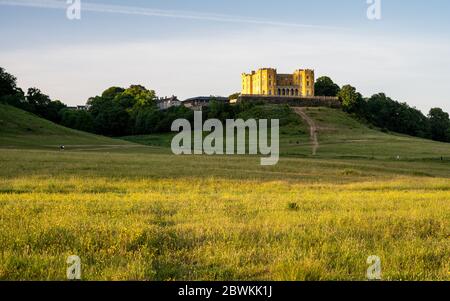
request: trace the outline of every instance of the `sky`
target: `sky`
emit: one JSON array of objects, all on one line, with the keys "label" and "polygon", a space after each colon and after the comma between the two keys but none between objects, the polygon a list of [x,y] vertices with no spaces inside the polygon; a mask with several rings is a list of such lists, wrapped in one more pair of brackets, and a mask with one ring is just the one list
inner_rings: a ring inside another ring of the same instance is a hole
[{"label": "sky", "polygon": [[281,73],[292,73],[295,69],[310,68],[315,70],[316,77],[327,75],[340,85],[351,84],[367,97],[382,91],[394,99],[418,108],[426,114],[431,107],[440,107],[450,113],[450,0],[381,0],[381,20],[371,20],[367,14],[369,0],[281,0],[275,1],[253,0],[134,0],[123,1],[81,0],[81,19],[70,20],[67,16],[67,0],[0,0],[0,66],[17,77],[19,86],[25,90],[30,87],[38,87],[45,93],[70,105],[84,104],[89,97],[98,95],[111,86],[127,87],[132,84],[140,84],[156,91],[158,97],[176,95],[181,99],[203,95],[216,95],[227,96],[241,89],[241,73],[264,67],[274,67]]}]

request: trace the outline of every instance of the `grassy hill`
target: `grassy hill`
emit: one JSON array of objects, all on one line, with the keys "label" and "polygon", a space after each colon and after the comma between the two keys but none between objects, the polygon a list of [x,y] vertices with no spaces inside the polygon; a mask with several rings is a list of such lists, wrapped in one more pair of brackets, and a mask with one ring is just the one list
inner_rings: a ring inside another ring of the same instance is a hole
[{"label": "grassy hill", "polygon": [[40,118],[35,115],[11,106],[0,104],[0,147],[5,148],[57,149],[61,145],[65,145],[67,150],[90,150],[97,149],[101,150],[114,148],[129,147],[133,145],[131,143],[121,140],[108,138],[71,129],[55,124],[47,120]]},{"label": "grassy hill", "polygon": [[[306,108],[305,113],[316,123],[319,144],[320,144],[316,154],[321,157],[349,158],[390,159],[410,160],[423,159],[439,159],[442,157],[450,159],[450,143],[443,143],[390,132],[386,133],[359,122],[341,110],[328,108]],[[292,133],[287,137],[285,136],[283,140],[284,150],[296,154],[298,150],[293,143],[286,143],[286,139],[290,140],[295,137]]]},{"label": "grassy hill", "polygon": [[[395,133],[386,133],[359,122],[341,110],[322,107],[320,108],[305,108],[304,112],[312,119],[317,127],[317,134],[319,146],[315,157],[324,158],[335,158],[339,159],[348,158],[385,159],[405,160],[430,159],[441,160],[439,158],[450,159],[450,143],[442,143]],[[266,105],[251,113],[258,118],[277,118],[281,120],[280,139],[281,156],[312,157],[312,143],[310,137],[309,125],[293,112],[287,113],[273,105]],[[150,135],[123,137],[123,139],[133,142],[148,145],[169,148],[173,134]],[[244,117],[251,117],[247,113]]]}]

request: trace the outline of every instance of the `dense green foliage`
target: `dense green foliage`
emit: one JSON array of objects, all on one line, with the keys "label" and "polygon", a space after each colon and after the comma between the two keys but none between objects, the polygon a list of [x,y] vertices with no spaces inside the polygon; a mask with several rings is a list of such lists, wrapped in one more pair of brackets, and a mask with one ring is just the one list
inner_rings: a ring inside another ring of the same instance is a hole
[{"label": "dense green foliage", "polygon": [[351,113],[352,112],[361,112],[363,109],[364,104],[363,103],[363,97],[360,93],[355,90],[357,89],[349,85],[346,85],[342,87],[342,89],[338,92],[338,96],[341,100],[344,111]]},{"label": "dense green foliage", "polygon": [[360,119],[364,120],[373,125],[380,128],[385,131],[391,131],[408,135],[440,141],[446,142],[450,142],[450,122],[449,115],[438,108],[434,108],[430,110],[429,116],[425,116],[420,110],[410,106],[406,103],[401,103],[390,98],[383,93],[376,94],[366,99],[352,86],[348,85],[342,87],[338,95],[344,111],[355,115]]},{"label": "dense green foliage", "polygon": [[94,132],[94,121],[92,116],[89,112],[81,110],[75,110],[65,109],[60,111],[61,120],[61,124],[67,127],[84,131],[89,132]]},{"label": "dense green foliage", "polygon": [[449,114],[438,108],[431,109],[429,115],[430,125],[431,139],[439,141],[450,141],[450,123]]},{"label": "dense green foliage", "polygon": [[371,123],[378,127],[384,128],[393,131],[419,137],[428,138],[430,137],[429,121],[420,111],[415,108],[412,108],[405,103],[401,103],[393,100],[382,93],[374,95],[366,101],[363,105],[364,110],[359,114],[367,119]]},{"label": "dense green foliage", "polygon": [[29,88],[26,96],[25,108],[26,110],[44,118],[54,122],[59,123],[61,120],[59,113],[62,110],[68,107],[59,100],[52,101],[49,96],[42,93],[39,89],[35,88]]},{"label": "dense green foliage", "polygon": [[330,78],[326,76],[322,76],[317,79],[315,85],[315,95],[318,96],[337,96],[340,90],[340,87],[336,84]]}]

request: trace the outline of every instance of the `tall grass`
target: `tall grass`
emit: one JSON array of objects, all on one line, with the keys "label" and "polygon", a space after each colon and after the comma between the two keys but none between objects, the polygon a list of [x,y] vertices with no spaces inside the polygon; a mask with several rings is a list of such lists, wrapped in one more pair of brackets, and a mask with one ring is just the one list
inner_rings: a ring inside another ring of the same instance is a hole
[{"label": "tall grass", "polygon": [[[305,184],[280,181],[239,181],[228,179],[172,179],[110,180],[106,178],[50,178],[46,181],[38,181],[31,176],[0,181],[0,247],[0,280],[61,280],[65,278],[67,256],[75,254],[81,257],[83,279],[90,280],[363,280],[367,269],[366,258],[371,255],[378,255],[382,260],[383,278],[387,280],[449,280],[450,259],[450,182],[446,179],[399,178],[394,181],[380,181],[349,184]],[[296,211],[289,208],[291,203],[296,203]]]}]

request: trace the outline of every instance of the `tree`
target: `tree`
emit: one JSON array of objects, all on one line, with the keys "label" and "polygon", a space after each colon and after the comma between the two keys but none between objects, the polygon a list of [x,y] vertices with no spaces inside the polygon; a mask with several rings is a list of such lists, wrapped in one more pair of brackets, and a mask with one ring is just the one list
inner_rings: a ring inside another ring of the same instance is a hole
[{"label": "tree", "polygon": [[24,93],[16,84],[16,77],[6,72],[5,69],[0,67],[0,101],[8,104],[14,106],[25,109],[25,98]]},{"label": "tree", "polygon": [[146,89],[143,85],[132,85],[126,89],[118,87],[111,87],[104,91],[101,96],[97,96],[89,99],[88,103],[89,107],[89,112],[93,116],[95,132],[99,134],[111,136],[121,136],[149,132],[149,126],[156,126],[160,119],[156,107],[156,98],[155,91]]},{"label": "tree", "polygon": [[0,102],[3,102],[9,105],[14,106],[20,108],[24,110],[27,110],[27,104],[25,100],[25,95],[22,89],[18,88],[17,87],[15,94],[10,95],[6,95],[0,96]]},{"label": "tree", "polygon": [[0,67],[0,98],[5,97],[3,96],[15,95],[17,92],[16,80],[18,80],[14,76],[6,72],[5,69]]},{"label": "tree", "polygon": [[190,109],[187,108],[183,106],[178,106],[180,107],[172,107],[164,111],[158,111],[160,115],[160,119],[155,129],[157,133],[158,132],[171,132],[171,126],[173,122],[177,119],[184,119],[188,120],[192,123],[194,119],[194,112]]},{"label": "tree", "polygon": [[226,103],[222,101],[219,101],[213,98],[208,107],[206,110],[207,114],[207,118],[212,119],[218,119],[222,121],[233,118],[233,110],[230,104]]},{"label": "tree", "polygon": [[339,98],[342,104],[344,111],[351,113],[357,113],[362,111],[362,108],[364,104],[364,100],[362,96],[355,88],[350,85],[344,85],[337,95]]},{"label": "tree", "polygon": [[132,97],[122,97],[124,89],[116,87],[111,87],[104,91],[101,96],[98,96],[90,98],[87,103],[89,107],[89,113],[92,115],[95,133],[110,136],[120,136],[128,133],[129,127],[129,114],[126,110],[128,103],[132,101]]},{"label": "tree", "polygon": [[156,104],[156,95],[154,90],[149,90],[144,87],[145,86],[137,85],[131,85],[129,88],[124,91],[124,94],[131,96],[135,101],[134,106],[141,107],[151,106],[155,106]]},{"label": "tree", "polygon": [[388,97],[384,93],[380,93],[374,95],[367,100],[364,107],[364,111],[361,115],[368,121],[374,125],[381,128],[386,129],[400,133],[426,138],[430,138],[429,131],[430,133],[429,121],[426,116],[423,115],[422,112],[403,103],[398,102]]},{"label": "tree", "polygon": [[315,95],[318,96],[337,96],[340,90],[340,87],[331,80],[332,79],[326,76],[322,76],[324,77],[320,77],[316,80],[315,87]]},{"label": "tree", "polygon": [[52,101],[49,96],[43,93],[37,88],[29,88],[26,97],[26,101],[27,103],[24,109],[50,121],[57,123],[61,121],[59,112],[63,109],[68,107],[59,100]]},{"label": "tree", "polygon": [[134,112],[134,116],[133,118],[134,122],[133,127],[133,134],[137,135],[150,134],[155,133],[163,113],[155,108],[148,107],[144,107]]},{"label": "tree", "polygon": [[429,113],[428,117],[430,122],[430,126],[431,136],[433,140],[441,141],[446,142],[450,142],[450,121],[449,114],[445,112],[439,108],[432,108]]},{"label": "tree", "polygon": [[59,114],[60,116],[61,124],[67,127],[83,131],[90,132],[94,132],[94,122],[92,116],[89,112],[82,110],[71,110],[66,108],[61,110]]},{"label": "tree", "polygon": [[26,98],[28,103],[33,106],[36,107],[44,107],[48,105],[51,101],[50,97],[49,96],[44,94],[37,88],[29,88],[27,94]]},{"label": "tree", "polygon": [[46,109],[49,105],[51,101],[51,100],[49,96],[44,94],[37,88],[29,88],[27,92],[26,98],[27,106],[27,110],[41,117],[45,118],[46,116]]},{"label": "tree", "polygon": [[122,93],[126,90],[120,87],[110,87],[103,92],[101,96],[103,98],[110,99],[112,99],[117,95]]},{"label": "tree", "polygon": [[55,100],[50,102],[47,107],[43,117],[51,121],[56,123],[60,123],[61,121],[61,117],[60,113],[62,110],[67,108],[67,106],[59,100]]}]

